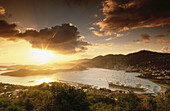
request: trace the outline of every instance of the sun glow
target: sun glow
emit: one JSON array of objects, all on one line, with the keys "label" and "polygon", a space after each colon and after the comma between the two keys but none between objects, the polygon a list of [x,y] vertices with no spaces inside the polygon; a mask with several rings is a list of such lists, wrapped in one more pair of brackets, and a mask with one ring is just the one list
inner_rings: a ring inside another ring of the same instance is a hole
[{"label": "sun glow", "polygon": [[31,54],[33,58],[33,61],[39,63],[40,64],[44,64],[49,62],[55,59],[57,55],[54,54],[50,51],[43,50],[37,49],[32,49],[32,53]]},{"label": "sun glow", "polygon": [[44,78],[39,80],[38,79],[37,84],[46,83],[52,82],[53,81],[49,78]]}]

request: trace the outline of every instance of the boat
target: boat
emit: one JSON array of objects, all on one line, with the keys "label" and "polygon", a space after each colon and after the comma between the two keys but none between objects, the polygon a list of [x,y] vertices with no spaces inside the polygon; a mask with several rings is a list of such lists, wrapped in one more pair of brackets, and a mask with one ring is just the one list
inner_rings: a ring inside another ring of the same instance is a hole
[{"label": "boat", "polygon": [[131,90],[135,92],[146,92],[147,89],[143,87],[140,86],[140,88],[138,84],[134,87],[133,86],[129,86],[125,84],[123,84],[119,82],[114,83],[110,82],[108,82],[109,89],[110,88],[115,88],[125,90]]},{"label": "boat", "polygon": [[[125,80],[124,83],[118,82],[113,83],[112,80],[110,83],[106,78],[109,87],[110,89],[114,89],[127,90],[132,90],[134,92],[138,92],[142,93],[143,91],[143,93],[147,92],[148,89],[144,87],[143,87],[141,83],[138,83],[141,81],[134,81],[135,84],[136,82],[135,86],[126,85],[131,82],[133,81],[130,81],[130,79]],[[121,73],[122,76],[119,81],[123,81],[121,80],[124,79],[125,75],[125,73],[124,71],[122,75]]]}]

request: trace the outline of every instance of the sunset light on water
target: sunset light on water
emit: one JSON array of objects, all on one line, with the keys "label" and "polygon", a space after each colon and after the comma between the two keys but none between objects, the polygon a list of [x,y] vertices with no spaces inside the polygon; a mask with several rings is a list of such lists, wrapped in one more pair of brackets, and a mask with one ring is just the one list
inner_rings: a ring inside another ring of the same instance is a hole
[{"label": "sunset light on water", "polygon": [[166,0],[0,0],[0,111],[170,111],[170,6],[170,1]]},{"label": "sunset light on water", "polygon": [[52,81],[50,78],[44,78],[42,79],[41,79],[35,82],[38,84],[45,83],[53,82]]}]

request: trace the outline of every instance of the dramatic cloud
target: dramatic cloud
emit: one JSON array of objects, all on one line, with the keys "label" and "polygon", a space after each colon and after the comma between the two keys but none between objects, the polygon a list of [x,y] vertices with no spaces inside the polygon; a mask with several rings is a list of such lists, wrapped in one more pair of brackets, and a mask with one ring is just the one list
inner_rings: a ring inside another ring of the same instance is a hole
[{"label": "dramatic cloud", "polygon": [[112,34],[119,31],[124,31],[141,27],[150,27],[159,26],[167,24],[170,24],[169,22],[170,20],[170,14],[169,1],[167,0],[105,0],[105,1],[103,4],[103,13],[105,17],[102,21],[95,23],[100,27],[100,31],[97,33],[103,33],[107,35],[108,34]]},{"label": "dramatic cloud", "polygon": [[40,31],[32,30],[27,30],[23,33],[21,33],[17,30],[16,29],[17,24],[9,24],[5,21],[0,20],[0,37],[10,39],[8,40],[23,39],[27,41],[31,44],[33,48],[37,48],[42,49],[51,50],[57,53],[66,54],[72,54],[86,51],[87,49],[86,45],[87,46],[91,45],[90,44],[81,40],[78,40],[79,38],[81,39],[82,36],[79,36],[79,34],[78,30],[74,25],[66,24],[62,24],[62,26],[56,26],[54,27],[41,29]]},{"label": "dramatic cloud", "polygon": [[9,24],[5,21],[4,20],[0,20],[0,37],[13,37],[17,34],[20,32],[14,28],[18,27],[17,26],[16,24]]},{"label": "dramatic cloud", "polygon": [[161,52],[166,53],[170,53],[170,51],[169,47],[163,47],[161,50]]}]

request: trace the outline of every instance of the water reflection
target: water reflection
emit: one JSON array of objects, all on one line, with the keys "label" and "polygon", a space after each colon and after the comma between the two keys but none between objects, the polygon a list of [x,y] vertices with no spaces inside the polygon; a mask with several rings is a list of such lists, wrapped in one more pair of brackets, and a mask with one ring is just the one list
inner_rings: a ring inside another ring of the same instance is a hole
[{"label": "water reflection", "polygon": [[49,78],[44,78],[36,81],[37,84],[46,83],[52,82],[53,81]]},{"label": "water reflection", "polygon": [[154,83],[146,79],[144,79],[136,77],[137,76],[141,74],[137,73],[126,73],[123,71],[119,71],[106,69],[92,68],[87,69],[89,70],[77,71],[63,72],[59,72],[54,74],[48,75],[40,75],[32,76],[20,77],[16,77],[6,76],[0,75],[0,82],[15,84],[25,85],[30,86],[40,84],[44,82],[51,82],[58,81],[62,80],[67,81],[80,83],[92,85],[105,88],[108,88],[108,81],[110,81],[114,83],[119,82],[120,82],[127,85],[135,86],[137,84],[141,84],[143,88],[144,87],[148,88],[150,90],[157,92],[161,90],[161,87]]}]

